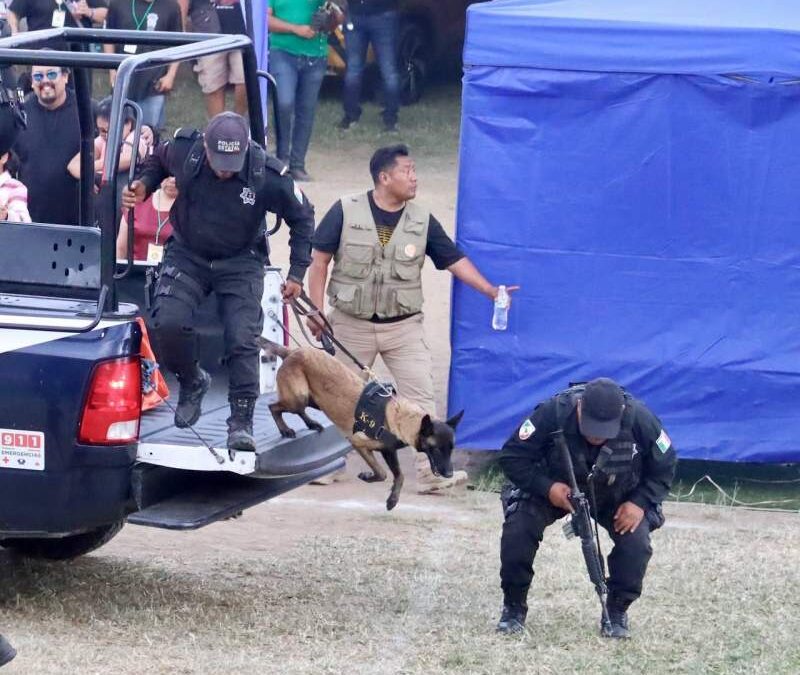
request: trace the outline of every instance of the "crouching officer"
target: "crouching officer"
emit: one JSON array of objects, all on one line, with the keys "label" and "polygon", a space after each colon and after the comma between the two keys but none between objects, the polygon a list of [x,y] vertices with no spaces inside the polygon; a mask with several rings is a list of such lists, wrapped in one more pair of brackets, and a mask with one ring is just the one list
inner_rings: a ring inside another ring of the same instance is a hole
[{"label": "crouching officer", "polygon": [[592,516],[609,532],[614,546],[608,558],[608,606],[610,625],[600,625],[603,637],[629,638],[627,609],[641,594],[644,575],[651,555],[650,533],[664,523],[661,506],[673,480],[676,464],[676,454],[669,437],[657,417],[610,379],[598,378],[584,385],[576,385],[539,404],[505,444],[499,456],[500,465],[513,486],[504,496],[505,518],[501,541],[501,584],[505,604],[496,630],[502,633],[517,633],[523,630],[527,613],[527,595],[533,576],[533,561],[546,527],[571,512],[568,470],[561,458],[553,437],[554,432],[562,431],[572,460],[579,488],[590,496]]},{"label": "crouching officer", "polygon": [[[286,303],[301,294],[303,277],[310,262],[311,242],[314,226],[313,208],[281,164],[250,139],[246,119],[231,112],[224,112],[211,119],[204,132],[178,130],[173,141],[161,147],[145,161],[140,178],[123,191],[123,206],[128,207],[147,198],[167,176],[175,176],[179,194],[169,214],[174,232],[166,246],[150,319],[163,366],[175,373],[181,386],[175,419],[176,427],[186,427],[195,423],[201,414],[201,403],[212,379],[196,362],[193,314],[200,303],[213,289],[216,293],[224,329],[230,385],[229,389],[228,448],[254,452],[253,413],[259,390],[259,353],[255,338],[262,332],[263,320],[261,305],[268,254],[264,220],[267,210],[279,214],[290,227],[290,267],[282,295]],[[158,259],[162,251],[154,250],[147,258]]]}]

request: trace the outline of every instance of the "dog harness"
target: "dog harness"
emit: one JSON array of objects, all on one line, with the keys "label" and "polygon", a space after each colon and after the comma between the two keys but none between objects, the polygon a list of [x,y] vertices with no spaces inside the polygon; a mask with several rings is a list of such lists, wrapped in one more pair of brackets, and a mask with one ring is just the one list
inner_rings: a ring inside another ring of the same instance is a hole
[{"label": "dog harness", "polygon": [[354,417],[353,434],[361,432],[371,439],[381,442],[388,448],[394,448],[401,447],[405,444],[388,431],[385,423],[386,415],[386,406],[396,392],[391,384],[385,384],[375,381],[370,381],[364,387],[357,403]]}]

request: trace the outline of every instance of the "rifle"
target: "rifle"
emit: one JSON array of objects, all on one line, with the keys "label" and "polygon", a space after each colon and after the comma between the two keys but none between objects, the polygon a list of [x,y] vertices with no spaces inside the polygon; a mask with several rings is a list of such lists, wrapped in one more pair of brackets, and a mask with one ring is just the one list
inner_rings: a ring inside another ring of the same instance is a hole
[{"label": "rifle", "polygon": [[611,625],[607,604],[608,590],[605,578],[605,567],[597,538],[593,529],[588,500],[583,492],[578,487],[569,450],[562,429],[553,433],[554,440],[563,457],[564,462],[568,470],[571,490],[569,500],[574,510],[571,518],[563,527],[564,533],[568,539],[576,536],[580,538],[582,551],[589,577],[594,586],[600,601],[602,612],[602,622],[604,630]]}]

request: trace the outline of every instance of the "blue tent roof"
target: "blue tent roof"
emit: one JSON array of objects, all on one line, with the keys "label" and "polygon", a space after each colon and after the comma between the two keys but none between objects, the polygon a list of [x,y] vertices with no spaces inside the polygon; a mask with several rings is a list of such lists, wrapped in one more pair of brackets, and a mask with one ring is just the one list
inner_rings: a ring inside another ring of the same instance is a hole
[{"label": "blue tent roof", "polygon": [[583,71],[689,74],[762,73],[797,74],[800,70],[800,2],[795,0],[573,0],[497,0],[489,3],[472,5],[468,11],[468,28],[464,56],[465,65],[513,66]]}]

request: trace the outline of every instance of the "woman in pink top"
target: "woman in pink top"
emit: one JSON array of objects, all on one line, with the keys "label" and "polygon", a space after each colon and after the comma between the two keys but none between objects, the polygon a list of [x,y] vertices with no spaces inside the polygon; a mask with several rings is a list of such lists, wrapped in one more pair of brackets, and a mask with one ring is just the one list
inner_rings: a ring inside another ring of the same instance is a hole
[{"label": "woman in pink top", "polygon": [[[169,218],[169,212],[178,194],[174,177],[169,177],[162,182],[160,187],[146,200],[134,206],[134,234],[133,257],[135,261],[161,262],[164,244],[173,231]],[[129,212],[125,211],[122,217],[116,245],[117,259],[127,258],[128,225],[127,216]]]},{"label": "woman in pink top", "polygon": [[31,222],[31,217],[28,210],[28,194],[27,187],[17,179],[13,178],[6,168],[10,158],[10,152],[7,152],[0,157],[0,220],[11,222]]}]

